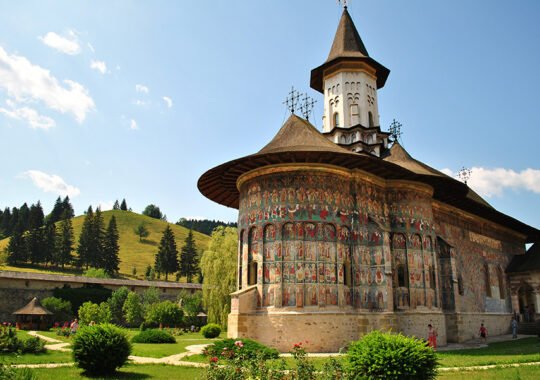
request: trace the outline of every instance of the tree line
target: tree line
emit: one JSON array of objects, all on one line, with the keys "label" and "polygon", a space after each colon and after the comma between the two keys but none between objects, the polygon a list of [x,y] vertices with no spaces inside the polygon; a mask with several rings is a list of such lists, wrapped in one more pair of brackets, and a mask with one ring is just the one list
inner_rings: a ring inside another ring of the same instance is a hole
[{"label": "tree line", "polygon": [[203,219],[197,220],[199,219],[193,219],[181,218],[176,224],[202,233],[210,236],[216,227],[220,226],[227,227],[232,227],[236,228],[238,223],[232,222],[224,222],[216,220]]},{"label": "tree line", "polygon": [[7,260],[9,264],[14,265],[28,263],[60,266],[63,270],[66,265],[74,265],[78,267],[90,267],[103,269],[108,275],[113,276],[118,273],[119,257],[119,235],[117,227],[116,218],[112,216],[106,228],[100,208],[94,212],[91,206],[87,210],[76,250],[78,254],[77,259],[73,254],[75,247],[72,219],[73,215],[66,210],[58,223],[53,223],[50,218],[45,224],[42,219],[41,223],[25,232],[17,227],[13,232],[7,248]]},{"label": "tree line", "polygon": [[0,239],[11,236],[15,230],[25,231],[40,227],[46,223],[55,223],[63,219],[64,214],[71,219],[74,215],[74,210],[67,195],[63,200],[59,196],[50,214],[45,217],[40,201],[30,206],[25,202],[20,208],[15,207],[11,208],[7,207],[2,211],[0,209]]}]

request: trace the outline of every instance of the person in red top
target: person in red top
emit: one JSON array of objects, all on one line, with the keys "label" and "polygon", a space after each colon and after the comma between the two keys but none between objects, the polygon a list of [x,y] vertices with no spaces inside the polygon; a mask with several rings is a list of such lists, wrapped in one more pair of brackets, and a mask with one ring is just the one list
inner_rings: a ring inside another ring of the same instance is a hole
[{"label": "person in red top", "polygon": [[438,334],[431,324],[428,324],[428,345],[434,349],[435,350],[437,346],[437,338]]},{"label": "person in red top", "polygon": [[487,339],[487,328],[483,325],[485,324],[481,323],[481,326],[479,330],[480,336],[484,343],[486,343]]}]

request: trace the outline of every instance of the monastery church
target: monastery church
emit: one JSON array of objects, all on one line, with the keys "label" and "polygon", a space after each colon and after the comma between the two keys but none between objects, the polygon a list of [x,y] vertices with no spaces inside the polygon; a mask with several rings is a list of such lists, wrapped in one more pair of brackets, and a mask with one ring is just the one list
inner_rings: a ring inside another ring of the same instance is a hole
[{"label": "monastery church", "polygon": [[293,343],[307,340],[306,349],[312,352],[334,352],[373,329],[389,329],[424,338],[430,323],[439,331],[439,344],[469,340],[477,336],[480,323],[487,325],[491,336],[509,332],[511,317],[522,313],[525,305],[540,307],[540,251],[538,243],[526,254],[524,244],[540,242],[540,231],[496,210],[466,185],[414,159],[390,133],[380,130],[377,91],[384,86],[391,71],[370,56],[345,6],[327,61],[311,71],[311,87],[325,96],[322,134],[306,120],[292,114],[271,141],[257,153],[222,164],[204,173],[197,184],[201,193],[216,203],[239,209],[238,224],[239,237],[237,291],[233,293],[228,325],[228,336],[252,338],[283,351],[289,351]]}]

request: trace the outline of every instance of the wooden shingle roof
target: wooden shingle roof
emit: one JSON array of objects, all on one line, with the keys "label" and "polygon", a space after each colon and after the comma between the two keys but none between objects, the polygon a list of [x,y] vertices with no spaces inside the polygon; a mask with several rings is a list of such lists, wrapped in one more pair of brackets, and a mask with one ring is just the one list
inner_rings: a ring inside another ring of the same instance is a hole
[{"label": "wooden shingle roof", "polygon": [[14,312],[12,313],[15,315],[52,315],[53,313],[48,310],[41,305],[39,301],[35,296],[27,305],[21,308]]}]

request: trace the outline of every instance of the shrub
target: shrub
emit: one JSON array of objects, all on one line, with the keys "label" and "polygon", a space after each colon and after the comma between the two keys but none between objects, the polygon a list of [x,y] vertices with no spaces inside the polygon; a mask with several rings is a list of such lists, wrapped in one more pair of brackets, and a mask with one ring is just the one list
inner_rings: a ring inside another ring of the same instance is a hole
[{"label": "shrub", "polygon": [[221,328],[220,326],[216,324],[211,323],[202,327],[201,330],[202,335],[206,338],[215,338],[219,336],[221,332]]},{"label": "shrub", "polygon": [[157,303],[151,304],[148,308],[146,315],[145,321],[150,324],[155,326],[159,324],[159,327],[168,326],[175,326],[180,325],[182,321],[183,313],[177,304],[175,304],[170,301],[164,301]]},{"label": "shrub", "polygon": [[136,335],[132,338],[132,343],[176,343],[175,338],[168,332],[164,330],[152,329],[148,329],[150,330],[145,330]]},{"label": "shrub", "polygon": [[112,322],[118,325],[122,325],[125,323],[123,307],[126,300],[130,291],[126,286],[123,286],[113,292],[107,302],[110,308],[112,316]]},{"label": "shrub", "polygon": [[59,298],[69,301],[72,306],[72,311],[73,315],[77,315],[78,310],[84,302],[91,301],[98,304],[106,301],[111,297],[112,291],[100,285],[91,284],[78,288],[71,288],[68,286],[61,288],[55,288],[53,292],[53,296]]},{"label": "shrub", "polygon": [[127,296],[127,299],[126,299],[122,309],[124,314],[124,319],[128,325],[132,327],[140,325],[144,319],[144,311],[140,296],[134,292],[130,292]]},{"label": "shrub", "polygon": [[43,341],[37,337],[32,337],[25,340],[22,340],[21,351],[23,353],[41,353],[46,351],[45,347],[43,346],[45,345],[44,341]]},{"label": "shrub", "polygon": [[124,365],[131,352],[131,345],[123,331],[115,326],[110,324],[104,324],[102,325],[86,326],[81,328],[74,338],[73,345],[73,356],[77,366],[83,369],[90,374],[95,374],[99,375],[112,373],[118,368]]},{"label": "shrub", "polygon": [[93,278],[110,278],[110,276],[104,269],[100,268],[92,268],[92,267],[83,272],[83,276]]},{"label": "shrub", "polygon": [[99,305],[89,301],[81,305],[78,311],[79,318],[82,325],[89,325],[92,321],[98,324],[105,323],[109,323],[112,317],[110,309],[108,303],[103,302]]},{"label": "shrub", "polygon": [[258,356],[264,360],[277,359],[280,353],[276,350],[266,346],[254,340],[243,338],[241,339],[225,339],[217,341],[206,348],[204,354],[212,357],[225,358],[229,359],[231,355],[228,353],[236,351],[240,345],[236,342],[242,342],[242,351],[245,356],[251,359],[255,359]]},{"label": "shrub", "polygon": [[72,311],[72,306],[70,302],[56,297],[46,297],[41,302],[44,307],[53,313],[54,321],[62,322],[71,320],[73,316]]},{"label": "shrub", "polygon": [[381,379],[434,379],[437,374],[437,359],[434,350],[427,346],[424,341],[398,334],[383,333],[379,331],[373,331],[365,336],[359,341],[351,343],[347,356],[352,378]]},{"label": "shrub", "polygon": [[5,363],[0,363],[0,379],[7,380],[37,380],[37,377],[33,371],[29,368],[14,368],[4,364]]},{"label": "shrub", "polygon": [[19,352],[21,349],[22,344],[21,340],[17,337],[15,329],[12,327],[2,326],[0,329],[0,352],[4,353],[8,353]]}]

